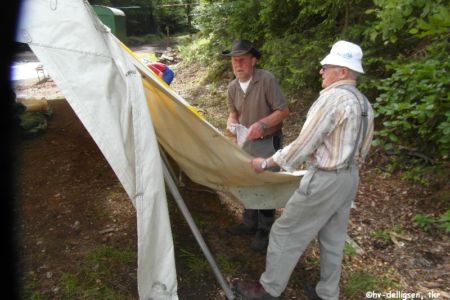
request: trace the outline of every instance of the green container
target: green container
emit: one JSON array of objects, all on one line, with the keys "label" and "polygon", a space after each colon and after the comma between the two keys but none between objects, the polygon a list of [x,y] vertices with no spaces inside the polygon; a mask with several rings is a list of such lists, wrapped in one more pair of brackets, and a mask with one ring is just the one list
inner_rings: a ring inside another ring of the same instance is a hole
[{"label": "green container", "polygon": [[93,5],[93,9],[103,24],[110,28],[112,33],[120,40],[124,43],[127,37],[126,28],[126,15],[122,10],[115,8],[105,6]]}]

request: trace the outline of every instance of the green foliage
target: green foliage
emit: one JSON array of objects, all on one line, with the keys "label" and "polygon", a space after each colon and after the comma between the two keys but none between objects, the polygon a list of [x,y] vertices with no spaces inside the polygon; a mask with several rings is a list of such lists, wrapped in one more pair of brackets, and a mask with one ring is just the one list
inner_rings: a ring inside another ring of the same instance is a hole
[{"label": "green foliage", "polygon": [[258,12],[260,9],[260,1],[252,0],[250,1],[218,1],[197,6],[193,12],[195,16],[193,23],[196,29],[200,31],[201,37],[206,43],[197,48],[199,56],[207,59],[206,65],[214,63],[221,58],[221,53],[224,49],[228,49],[234,39],[248,39],[254,41],[259,46],[258,40],[262,33],[258,20]]},{"label": "green foliage", "polygon": [[383,291],[389,289],[394,289],[399,286],[394,282],[390,280],[376,276],[365,271],[358,271],[360,272],[351,273],[345,286],[342,293],[346,296],[346,299],[362,299],[366,298],[366,292],[371,291]]},{"label": "green foliage", "polygon": [[371,41],[382,40],[384,45],[391,44],[413,45],[418,43],[419,39],[411,39],[411,35],[415,35],[419,38],[427,36],[434,36],[448,33],[448,29],[450,24],[448,17],[448,1],[439,0],[435,1],[415,0],[374,0],[374,6],[366,11],[366,15],[375,15],[375,20],[365,29],[365,34]]},{"label": "green foliage", "polygon": [[41,294],[41,293],[39,289],[38,282],[38,277],[36,273],[34,272],[28,272],[25,277],[26,277],[22,285],[22,288],[20,292],[20,299],[41,300],[46,298]]},{"label": "green foliage", "polygon": [[[79,271],[76,273],[65,272],[60,279],[62,288],[61,291],[63,299],[132,299],[133,297],[117,285],[117,281],[123,280],[115,277],[121,276],[122,269],[136,260],[136,253],[133,251],[119,249],[111,247],[102,247],[87,254],[84,261],[80,262]],[[118,274],[112,277],[111,274]]]},{"label": "green foliage", "polygon": [[102,247],[88,254],[87,258],[90,263],[102,264],[106,267],[115,263],[123,263],[125,264],[130,263],[136,259],[136,253],[133,251],[125,250],[121,250],[116,248],[110,247]]},{"label": "green foliage", "polygon": [[417,183],[423,186],[428,186],[429,182],[425,175],[423,171],[423,168],[419,167],[412,167],[411,169],[407,170],[403,173],[401,177],[403,180],[407,180],[414,183]]},{"label": "green foliage", "polygon": [[448,233],[450,232],[450,210],[448,210],[442,214],[437,218],[436,219],[433,215],[427,214],[416,214],[413,218],[412,220],[413,224],[417,226],[423,230],[428,231],[434,228],[440,229]]},{"label": "green foliage", "polygon": [[443,6],[438,6],[434,9],[432,13],[429,14],[427,20],[421,19],[418,20],[416,28],[412,28],[410,31],[411,34],[415,35],[420,38],[429,37],[433,37],[445,35],[448,35],[448,31],[450,26],[450,15],[448,6],[441,5]]},{"label": "green foliage", "polygon": [[69,299],[73,299],[76,297],[77,293],[77,287],[79,284],[79,282],[77,278],[74,274],[68,273],[64,273],[62,277],[61,276],[61,281],[63,288],[64,293],[67,298]]},{"label": "green foliage", "polygon": [[444,230],[445,232],[450,233],[450,210],[448,210],[440,216],[438,220],[438,227]]},{"label": "green foliage", "polygon": [[377,230],[369,234],[373,238],[378,239],[385,243],[391,243],[391,233],[397,234],[401,235],[404,234],[404,230],[400,227],[402,226],[396,224],[386,229],[381,230]]},{"label": "green foliage", "polygon": [[372,232],[370,235],[371,237],[376,239],[380,239],[385,242],[389,242],[390,241],[390,237],[389,232],[388,230],[379,230]]},{"label": "green foliage", "polygon": [[178,4],[175,2],[181,2],[185,3],[188,1],[172,1],[158,0],[152,2],[154,6],[154,16],[158,29],[157,31],[170,36],[177,32],[188,31],[188,20],[186,15],[186,11],[185,7],[181,6],[169,6],[172,4]]},{"label": "green foliage", "polygon": [[159,34],[169,35],[171,36],[175,33],[190,31],[189,25],[189,21],[191,17],[191,7],[182,4],[190,4],[194,1],[188,0],[140,0],[92,0],[88,1],[93,5],[102,5],[119,8],[125,12],[127,23],[127,31],[129,35]]},{"label": "green foliage", "polygon": [[428,230],[434,225],[435,221],[434,217],[432,215],[426,214],[416,214],[413,218],[412,220],[415,225],[426,231]]},{"label": "green foliage", "polygon": [[450,148],[450,102],[448,88],[450,81],[448,74],[450,70],[450,55],[445,60],[429,59],[416,61],[404,64],[394,63],[388,67],[394,71],[391,77],[378,81],[378,89],[382,92],[373,105],[377,116],[383,120],[383,127],[376,132],[374,145],[382,144],[388,149],[398,144],[418,149],[422,152],[446,157]]},{"label": "green foliage", "polygon": [[[334,42],[340,38],[361,44],[364,51],[364,67],[367,74],[360,79],[360,88],[375,104],[377,123],[374,145],[381,145],[388,151],[399,155],[399,149],[409,148],[428,157],[430,161],[448,159],[450,140],[449,73],[449,47],[448,42],[450,22],[448,0],[375,0],[371,1],[351,0],[323,0],[319,1],[291,0],[276,1],[272,0],[236,0],[232,1],[221,0],[217,1],[201,1],[195,11],[194,23],[199,31],[202,44],[195,49],[197,58],[214,69],[212,79],[223,73],[225,64],[218,63],[221,51],[229,48],[234,39],[245,38],[253,41],[263,54],[257,65],[272,72],[281,84],[286,95],[316,95],[320,89],[319,63]],[[410,168],[422,164],[418,161],[413,161]],[[419,176],[413,179],[419,181]]]},{"label": "green foliage", "polygon": [[197,278],[198,277],[209,269],[209,265],[206,259],[202,256],[198,256],[184,249],[181,249],[180,252],[181,252],[180,257],[184,260],[187,265],[187,266],[192,273],[192,276]]},{"label": "green foliage", "polygon": [[[316,89],[320,88],[318,77],[320,67],[317,63],[324,54],[325,44],[321,41],[311,41],[299,34],[295,35],[290,35],[283,38],[277,38],[266,43],[262,49],[266,53],[274,53],[274,55],[268,55],[262,60],[264,68],[269,69],[279,80],[282,86],[287,90],[292,90],[291,93],[312,88]],[[296,50],[298,44],[304,44],[301,50]]]},{"label": "green foliage", "polygon": [[[234,39],[248,39],[254,42],[263,54],[262,59],[258,62],[259,66],[273,72],[287,92],[291,94],[309,89],[317,90],[320,88],[319,79],[320,58],[324,56],[333,42],[339,37],[351,39],[357,39],[361,33],[361,29],[355,29],[350,25],[361,16],[356,12],[366,6],[359,1],[321,1],[320,3],[307,1],[271,1],[267,0],[259,1],[239,1],[219,1],[209,2],[198,6],[195,11],[194,23],[201,34],[208,42],[207,50],[200,53],[209,53],[210,63],[217,59],[222,50],[229,48]],[[353,5],[355,9],[348,13],[347,5]]]},{"label": "green foliage", "polygon": [[183,58],[183,63],[190,64],[196,61],[202,63],[207,64],[209,55],[211,55],[208,50],[209,44],[209,40],[203,38],[199,38],[192,41],[191,43],[187,44],[178,45],[178,51],[179,55]]},{"label": "green foliage", "polygon": [[252,0],[248,1],[219,1],[198,6],[194,11],[195,16],[194,25],[201,31],[202,35],[209,38],[213,45],[217,46],[221,49],[228,47],[232,40],[239,38],[244,39],[244,38],[256,41],[260,35],[261,29],[259,26],[258,15],[260,8],[260,1]]},{"label": "green foliage", "polygon": [[345,243],[344,250],[344,256],[349,258],[353,257],[357,255],[357,253],[355,249],[351,244],[347,243]]},{"label": "green foliage", "polygon": [[378,77],[369,82],[364,83],[367,90],[375,91],[378,96],[374,105],[379,122],[383,125],[375,134],[374,145],[382,145],[385,150],[399,153],[399,148],[406,147],[422,153],[432,158],[447,159],[450,146],[450,105],[448,87],[449,56],[448,35],[450,28],[448,5],[448,1],[402,0],[398,1],[384,0],[375,0],[372,8],[366,11],[367,15],[375,17],[364,30],[364,36],[368,38],[366,44],[370,47],[369,54],[375,57],[369,60],[369,69]]},{"label": "green foliage", "polygon": [[232,259],[226,256],[221,255],[217,257],[217,264],[219,268],[225,275],[230,276],[235,276],[237,273],[239,268],[239,264]]}]

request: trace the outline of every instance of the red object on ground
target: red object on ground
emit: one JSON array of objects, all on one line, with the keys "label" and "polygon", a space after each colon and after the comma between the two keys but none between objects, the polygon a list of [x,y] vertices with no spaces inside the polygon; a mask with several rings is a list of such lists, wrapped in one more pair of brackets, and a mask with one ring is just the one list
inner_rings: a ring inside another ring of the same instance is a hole
[{"label": "red object on ground", "polygon": [[166,68],[166,65],[165,65],[161,63],[149,63],[151,64],[147,64],[147,67],[157,75],[161,77],[162,77],[163,72]]}]

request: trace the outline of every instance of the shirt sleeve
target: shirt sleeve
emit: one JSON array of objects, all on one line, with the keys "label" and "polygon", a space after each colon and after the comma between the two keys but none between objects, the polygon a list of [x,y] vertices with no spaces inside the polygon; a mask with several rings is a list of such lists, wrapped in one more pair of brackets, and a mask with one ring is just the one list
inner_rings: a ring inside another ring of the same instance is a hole
[{"label": "shirt sleeve", "polygon": [[281,90],[281,88],[278,82],[275,77],[272,75],[267,79],[267,81],[265,85],[268,104],[270,105],[272,111],[284,109],[287,105],[286,101]]},{"label": "shirt sleeve", "polygon": [[234,103],[235,97],[235,88],[231,82],[228,87],[227,94],[227,100],[228,108],[229,112],[237,112],[237,110]]}]

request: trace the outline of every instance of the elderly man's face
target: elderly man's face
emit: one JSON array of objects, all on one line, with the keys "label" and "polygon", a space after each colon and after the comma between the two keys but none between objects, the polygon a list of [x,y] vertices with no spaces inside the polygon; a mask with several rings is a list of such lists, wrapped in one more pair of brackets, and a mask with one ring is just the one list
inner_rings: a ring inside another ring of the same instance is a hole
[{"label": "elderly man's face", "polygon": [[344,72],[347,70],[343,67],[331,65],[324,65],[320,70],[320,74],[322,77],[322,88],[325,88],[338,81],[341,80],[345,79],[348,72]]},{"label": "elderly man's face", "polygon": [[248,53],[240,56],[233,56],[231,59],[233,71],[235,75],[239,80],[240,82],[244,82],[248,81],[251,77],[253,73],[253,69],[256,63],[256,58],[251,54]]}]

